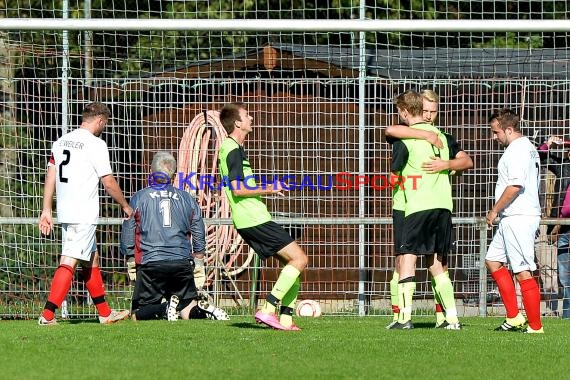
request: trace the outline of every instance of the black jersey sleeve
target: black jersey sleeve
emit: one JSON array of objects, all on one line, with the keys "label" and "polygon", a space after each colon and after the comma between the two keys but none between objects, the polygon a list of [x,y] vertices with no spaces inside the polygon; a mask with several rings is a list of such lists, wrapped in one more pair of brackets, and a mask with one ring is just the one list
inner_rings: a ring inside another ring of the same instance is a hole
[{"label": "black jersey sleeve", "polygon": [[243,163],[243,155],[240,149],[235,149],[227,155],[228,178],[227,178],[230,182],[234,180],[244,180]]},{"label": "black jersey sleeve", "polygon": [[402,170],[405,166],[408,160],[409,154],[407,147],[402,141],[396,140],[392,145],[392,153],[391,172],[398,172]]},{"label": "black jersey sleeve", "polygon": [[445,138],[446,136],[447,143],[449,150],[449,159],[454,159],[460,151],[464,151],[463,150],[459,145],[457,141],[451,134],[445,133],[444,134]]}]

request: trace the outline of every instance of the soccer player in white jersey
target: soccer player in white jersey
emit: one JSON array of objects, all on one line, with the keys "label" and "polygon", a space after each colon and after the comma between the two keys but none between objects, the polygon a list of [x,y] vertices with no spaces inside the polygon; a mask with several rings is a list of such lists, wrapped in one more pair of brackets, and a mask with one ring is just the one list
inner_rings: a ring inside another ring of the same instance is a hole
[{"label": "soccer player in white jersey", "polygon": [[44,184],[43,207],[39,222],[39,227],[42,234],[49,235],[53,228],[52,207],[54,193],[57,193],[57,218],[62,226],[62,253],[60,263],[54,274],[46,304],[38,322],[41,325],[56,325],[55,310],[60,307],[70,288],[76,266],[81,263],[83,281],[98,311],[100,323],[107,324],[116,322],[129,317],[129,310],[117,311],[111,309],[105,299],[105,291],[99,265],[99,256],[96,249],[95,230],[99,214],[99,180],[103,183],[106,191],[121,207],[126,216],[130,218],[133,212],[112,173],[107,145],[99,138],[106,125],[111,114],[106,105],[96,102],[87,105],[82,114],[82,124],[79,128],[61,137],[53,144]]},{"label": "soccer player in white jersey", "polygon": [[[492,114],[489,120],[494,139],[506,148],[498,164],[498,177],[495,189],[495,203],[486,216],[487,225],[492,226],[495,219],[499,216],[500,221],[486,256],[486,265],[497,285],[506,310],[506,319],[495,331],[522,331],[526,333],[543,333],[540,311],[540,293],[538,285],[531,273],[536,270],[534,247],[534,243],[540,220],[541,212],[538,195],[540,162],[538,152],[532,143],[521,133],[518,114],[509,109],[502,109]],[[528,321],[528,328],[524,317],[518,309],[515,287],[511,274],[504,265],[508,262],[520,286],[523,303]]]}]

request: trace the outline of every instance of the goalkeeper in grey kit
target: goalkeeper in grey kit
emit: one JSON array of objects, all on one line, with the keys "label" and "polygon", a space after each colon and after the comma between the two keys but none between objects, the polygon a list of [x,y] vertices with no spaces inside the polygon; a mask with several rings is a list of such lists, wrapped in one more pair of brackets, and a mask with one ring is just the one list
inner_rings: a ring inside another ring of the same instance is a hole
[{"label": "goalkeeper in grey kit", "polygon": [[132,316],[133,320],[166,319],[173,321],[179,319],[202,319],[207,318],[221,320],[229,319],[224,311],[209,304],[198,296],[197,287],[203,287],[205,277],[203,261],[206,247],[205,228],[199,205],[190,194],[171,185],[176,171],[176,160],[169,152],[157,152],[152,160],[150,187],[137,191],[130,200],[130,205],[134,211],[133,217],[123,222],[121,237],[121,254],[126,255],[129,277],[136,282],[132,302]]}]

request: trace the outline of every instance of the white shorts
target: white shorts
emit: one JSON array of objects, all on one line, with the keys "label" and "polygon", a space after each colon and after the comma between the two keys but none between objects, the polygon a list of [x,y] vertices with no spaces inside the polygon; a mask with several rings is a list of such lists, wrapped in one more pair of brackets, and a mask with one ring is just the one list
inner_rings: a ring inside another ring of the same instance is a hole
[{"label": "white shorts", "polygon": [[509,263],[511,270],[515,273],[519,273],[523,271],[535,271],[537,267],[535,263],[535,254],[534,250],[536,233],[539,227],[540,216],[510,216],[501,218],[498,228],[490,244],[485,259],[491,261],[505,263]]},{"label": "white shorts", "polygon": [[96,225],[90,224],[74,224],[62,223],[62,255],[84,261],[90,261],[92,254],[96,249],[95,235]]}]

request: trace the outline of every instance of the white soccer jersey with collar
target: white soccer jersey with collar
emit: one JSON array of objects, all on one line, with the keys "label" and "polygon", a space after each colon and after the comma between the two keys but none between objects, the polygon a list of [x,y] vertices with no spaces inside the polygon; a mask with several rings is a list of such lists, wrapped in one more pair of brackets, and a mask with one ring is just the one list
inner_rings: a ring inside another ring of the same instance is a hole
[{"label": "white soccer jersey with collar", "polygon": [[495,203],[500,198],[507,186],[515,185],[521,186],[521,190],[513,202],[505,207],[499,216],[506,217],[516,215],[537,216],[541,215],[540,203],[538,194],[539,188],[540,164],[540,160],[536,149],[527,137],[520,137],[511,142],[503,154],[498,164],[498,178],[495,189]]},{"label": "white soccer jersey with collar", "polygon": [[112,173],[107,146],[105,142],[84,128],[79,128],[58,139],[53,145],[49,165],[56,168],[56,183],[57,217],[59,222],[66,223],[75,223],[96,224],[99,214],[99,178]]}]

